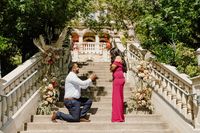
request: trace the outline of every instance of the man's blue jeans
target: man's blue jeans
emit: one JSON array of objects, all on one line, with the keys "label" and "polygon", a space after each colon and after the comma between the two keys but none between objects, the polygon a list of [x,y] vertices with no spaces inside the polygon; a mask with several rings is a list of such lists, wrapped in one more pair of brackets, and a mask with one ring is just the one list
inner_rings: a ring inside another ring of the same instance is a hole
[{"label": "man's blue jeans", "polygon": [[[86,116],[86,115],[90,108],[92,104],[92,100],[87,98],[80,98],[77,100],[64,100],[64,104],[67,109],[68,109],[69,113],[70,114],[66,114],[62,112],[57,111],[59,112],[56,113],[56,119],[64,120],[70,122],[78,122],[80,121],[80,117],[82,117]],[[83,106],[82,110],[81,107],[81,106]]]}]

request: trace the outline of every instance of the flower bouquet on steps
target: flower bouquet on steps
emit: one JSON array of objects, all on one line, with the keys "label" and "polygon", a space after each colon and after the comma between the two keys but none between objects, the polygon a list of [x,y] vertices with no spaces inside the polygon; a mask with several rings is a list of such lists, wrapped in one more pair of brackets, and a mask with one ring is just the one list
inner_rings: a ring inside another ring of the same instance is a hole
[{"label": "flower bouquet on steps", "polygon": [[42,86],[40,88],[41,94],[41,98],[42,100],[39,105],[37,109],[37,114],[44,115],[52,114],[51,113],[51,108],[56,105],[55,104],[58,100],[58,91],[59,87],[57,79],[54,75],[53,72],[49,77],[45,77],[42,82]]},{"label": "flower bouquet on steps", "polygon": [[133,89],[131,96],[129,99],[126,103],[126,112],[131,113],[132,111],[136,111],[137,114],[139,112],[137,111],[142,111],[144,113],[152,114],[154,110],[154,108],[151,101],[152,93],[152,89],[150,85],[153,79],[150,73],[151,73],[151,65],[149,62],[145,61],[139,61],[137,65],[135,70],[134,71],[136,75],[137,79],[136,84],[136,88]]},{"label": "flower bouquet on steps", "polygon": [[[41,90],[41,99],[42,99],[37,109],[37,114],[45,115],[47,114],[51,114],[51,108],[55,105],[59,98],[58,97],[59,87],[58,79],[57,79],[60,74],[59,64],[59,60],[62,56],[63,57],[64,50],[62,46],[67,34],[68,29],[67,25],[62,31],[58,39],[55,43],[51,43],[50,45],[46,45],[44,37],[41,35],[37,38],[33,39],[33,42],[38,49],[40,50],[42,59],[42,63],[45,65],[44,68],[44,75],[43,80],[39,89]],[[52,72],[56,72],[57,75],[56,75]]]}]

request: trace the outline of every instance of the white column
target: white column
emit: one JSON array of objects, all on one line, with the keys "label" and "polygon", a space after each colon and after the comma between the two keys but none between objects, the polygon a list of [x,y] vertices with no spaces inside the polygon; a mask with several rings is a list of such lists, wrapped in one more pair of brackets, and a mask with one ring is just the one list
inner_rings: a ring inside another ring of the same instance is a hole
[{"label": "white column", "polygon": [[95,35],[95,53],[99,54],[100,52],[99,47],[100,43],[99,40],[99,36],[97,35]]},{"label": "white column", "polygon": [[196,54],[198,62],[198,66],[200,66],[200,48],[198,48],[196,52]]}]

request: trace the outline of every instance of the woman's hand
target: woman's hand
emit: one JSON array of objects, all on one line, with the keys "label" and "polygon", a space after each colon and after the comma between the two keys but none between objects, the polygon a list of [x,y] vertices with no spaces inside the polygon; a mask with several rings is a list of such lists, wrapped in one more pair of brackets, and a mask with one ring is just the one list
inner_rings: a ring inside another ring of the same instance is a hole
[{"label": "woman's hand", "polygon": [[113,64],[111,64],[110,69],[111,73],[112,72],[117,68],[117,65]]}]

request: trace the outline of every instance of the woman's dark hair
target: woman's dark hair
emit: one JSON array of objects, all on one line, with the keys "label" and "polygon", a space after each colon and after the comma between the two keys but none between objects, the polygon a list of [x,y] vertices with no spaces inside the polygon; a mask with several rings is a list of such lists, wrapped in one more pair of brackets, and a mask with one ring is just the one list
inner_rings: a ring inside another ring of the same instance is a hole
[{"label": "woman's dark hair", "polygon": [[119,50],[119,49],[115,47],[110,50],[111,60],[111,65],[113,63],[116,57],[116,56],[120,56],[122,58],[123,66],[123,70],[126,74],[127,70],[127,66],[126,63],[124,59],[124,53]]},{"label": "woman's dark hair", "polygon": [[110,50],[111,59],[111,63],[113,63],[116,57],[117,56],[121,56],[122,53],[121,52],[118,48],[115,47]]}]

